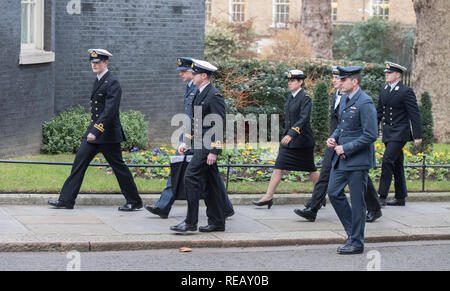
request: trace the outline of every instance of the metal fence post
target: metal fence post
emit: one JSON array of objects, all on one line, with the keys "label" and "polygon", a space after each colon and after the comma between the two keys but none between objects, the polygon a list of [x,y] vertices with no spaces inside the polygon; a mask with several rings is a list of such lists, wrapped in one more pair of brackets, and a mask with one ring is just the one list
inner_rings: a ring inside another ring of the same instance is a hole
[{"label": "metal fence post", "polygon": [[229,180],[230,166],[231,159],[231,155],[228,155],[227,168],[227,172],[226,187],[226,192],[228,193]]},{"label": "metal fence post", "polygon": [[422,170],[422,192],[425,192],[425,183],[426,167],[426,156],[424,153],[423,157]]}]

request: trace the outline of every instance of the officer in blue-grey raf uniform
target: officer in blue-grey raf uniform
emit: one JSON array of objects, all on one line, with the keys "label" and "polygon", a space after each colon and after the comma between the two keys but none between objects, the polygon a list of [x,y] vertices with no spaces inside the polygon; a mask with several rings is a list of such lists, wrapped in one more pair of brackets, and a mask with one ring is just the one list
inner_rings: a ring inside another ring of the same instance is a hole
[{"label": "officer in blue-grey raf uniform", "polygon": [[[377,138],[377,118],[375,106],[371,98],[360,89],[362,67],[338,67],[339,73],[338,78],[342,80],[340,88],[344,94],[341,98],[338,125],[335,131],[327,141],[327,145],[335,151],[332,161],[332,166],[328,191],[329,198],[348,236],[346,243],[338,248],[338,254],[356,254],[364,252],[364,233],[366,213],[366,206],[364,198],[368,181],[368,171],[375,166],[374,142]],[[344,192],[345,185],[349,185],[351,202],[351,207]]]},{"label": "officer in blue-grey raf uniform", "polygon": [[[193,105],[194,115],[194,121],[191,125],[190,133],[185,135],[183,142],[178,149],[179,153],[183,155],[189,151],[194,154],[186,169],[184,180],[184,184],[188,207],[186,219],[181,223],[169,229],[178,232],[196,231],[198,222],[200,193],[204,188],[208,189],[205,199],[207,209],[206,213],[208,217],[208,225],[198,229],[201,232],[225,231],[224,197],[221,193],[221,186],[219,185],[217,161],[217,156],[222,153],[222,145],[223,127],[225,123],[225,102],[219,91],[211,83],[211,75],[218,69],[207,61],[198,60],[194,60],[190,70],[194,76],[194,84],[199,88],[194,97]],[[201,116],[195,113],[201,110]],[[207,183],[206,187],[201,183]]]},{"label": "officer in blue-grey raf uniform", "polygon": [[[415,94],[412,88],[402,83],[401,79],[407,69],[400,65],[390,62],[386,62],[385,73],[386,82],[387,84],[380,89],[380,95],[377,110],[378,118],[378,122],[382,124],[382,141],[386,147],[383,157],[382,164],[382,171],[380,179],[379,190],[380,200],[383,206],[387,204],[393,206],[404,206],[407,195],[407,191],[403,163],[404,161],[403,148],[408,141],[414,140],[415,145],[418,146],[422,143],[422,128],[421,117]],[[392,176],[394,176],[395,182],[395,198],[386,202],[392,180]]]},{"label": "officer in blue-grey raf uniform", "polygon": [[[194,59],[190,58],[181,57],[176,60],[178,65],[176,70],[178,71],[181,78],[186,84],[186,88],[184,96],[184,110],[185,118],[189,119],[184,121],[184,126],[189,126],[189,128],[184,127],[179,139],[180,144],[184,141],[184,135],[190,136],[190,126],[193,122],[194,116],[193,108],[192,104],[196,93],[198,89],[194,84],[193,77],[193,73],[189,71]],[[171,176],[169,175],[166,187],[160,197],[155,206],[145,206],[146,209],[153,214],[157,215],[164,219],[168,217],[170,211],[175,200],[172,188]],[[219,183],[221,186],[221,192],[224,197],[225,202],[225,217],[231,217],[234,213],[234,209],[229,199],[222,179],[220,175],[218,175]],[[180,155],[177,149],[176,155]]]},{"label": "officer in blue-grey raf uniform", "polygon": [[86,171],[91,161],[98,153],[102,153],[111,166],[120,186],[122,192],[126,199],[126,205],[119,207],[119,211],[133,211],[142,208],[142,202],[132,175],[130,171],[123,161],[122,155],[121,142],[126,140],[120,120],[119,110],[122,92],[118,79],[108,70],[109,57],[113,55],[104,49],[89,49],[92,71],[97,74],[93,87],[91,97],[91,111],[92,117],[91,122],[84,135],[79,149],[76,155],[70,175],[64,184],[61,190],[59,199],[55,201],[51,199],[48,204],[57,208],[73,209],[78,194]]}]

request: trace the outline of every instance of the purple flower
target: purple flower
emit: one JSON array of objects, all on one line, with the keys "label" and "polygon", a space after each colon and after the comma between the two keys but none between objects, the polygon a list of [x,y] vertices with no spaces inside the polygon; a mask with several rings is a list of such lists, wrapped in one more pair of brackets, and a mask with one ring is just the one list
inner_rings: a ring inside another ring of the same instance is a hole
[{"label": "purple flower", "polygon": [[137,159],[133,159],[132,162],[137,162],[138,160]]},{"label": "purple flower", "polygon": [[131,149],[130,152],[134,152],[139,151],[139,148],[135,147]]}]

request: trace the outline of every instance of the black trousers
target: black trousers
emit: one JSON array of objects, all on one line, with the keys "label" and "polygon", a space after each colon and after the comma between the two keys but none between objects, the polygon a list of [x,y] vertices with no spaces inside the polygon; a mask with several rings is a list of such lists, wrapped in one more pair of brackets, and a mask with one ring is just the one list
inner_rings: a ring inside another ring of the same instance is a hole
[{"label": "black trousers", "polygon": [[388,195],[392,180],[392,176],[394,176],[395,182],[395,199],[405,199],[407,196],[407,192],[406,183],[403,164],[404,160],[403,148],[406,142],[387,142],[385,144],[386,148],[383,156],[382,165],[382,170],[379,187],[379,196],[385,199]]},{"label": "black trousers", "polygon": [[[207,181],[207,194],[204,200],[207,208],[206,212],[209,225],[225,225],[224,207],[225,203],[218,182],[217,175],[219,175],[217,164],[207,165],[207,157],[209,153],[203,150],[194,150],[192,159],[186,169],[184,180],[186,196],[188,205],[187,214],[185,222],[192,225],[197,225],[198,223],[200,193],[202,188],[201,182]],[[201,178],[203,175],[204,179]]]},{"label": "black trousers", "polygon": [[83,140],[75,158],[71,173],[61,190],[59,200],[71,205],[74,205],[84,178],[85,173],[90,163],[97,153],[102,153],[111,166],[120,186],[121,191],[125,197],[128,204],[142,204],[142,202],[132,175],[122,158],[122,152],[120,143],[110,144],[93,144]]},{"label": "black trousers", "polygon": [[[332,165],[332,161],[334,150],[330,148],[327,148],[323,159],[322,166],[320,174],[319,179],[314,188],[311,199],[307,202],[306,207],[310,207],[313,211],[317,212],[321,207],[322,201],[325,199],[329,182],[331,169]],[[372,181],[368,176],[368,181],[364,197],[368,211],[377,211],[381,209],[381,207],[376,190]]]}]

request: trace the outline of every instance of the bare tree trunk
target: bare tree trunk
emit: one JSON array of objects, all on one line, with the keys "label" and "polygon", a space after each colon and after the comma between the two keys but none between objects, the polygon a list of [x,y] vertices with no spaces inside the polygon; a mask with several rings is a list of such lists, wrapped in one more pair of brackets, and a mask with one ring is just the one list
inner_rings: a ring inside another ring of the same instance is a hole
[{"label": "bare tree trunk", "polygon": [[417,95],[421,94],[425,91],[429,91],[433,104],[433,112],[435,128],[435,136],[439,142],[450,143],[450,83],[449,79],[450,67],[450,0],[414,0],[414,8],[416,13],[417,25],[416,37],[414,47],[412,82],[414,88]]},{"label": "bare tree trunk", "polygon": [[300,22],[300,28],[309,40],[313,49],[312,57],[327,59],[333,59],[332,48],[332,32],[333,28],[331,20],[331,0],[302,0],[302,10]]}]

